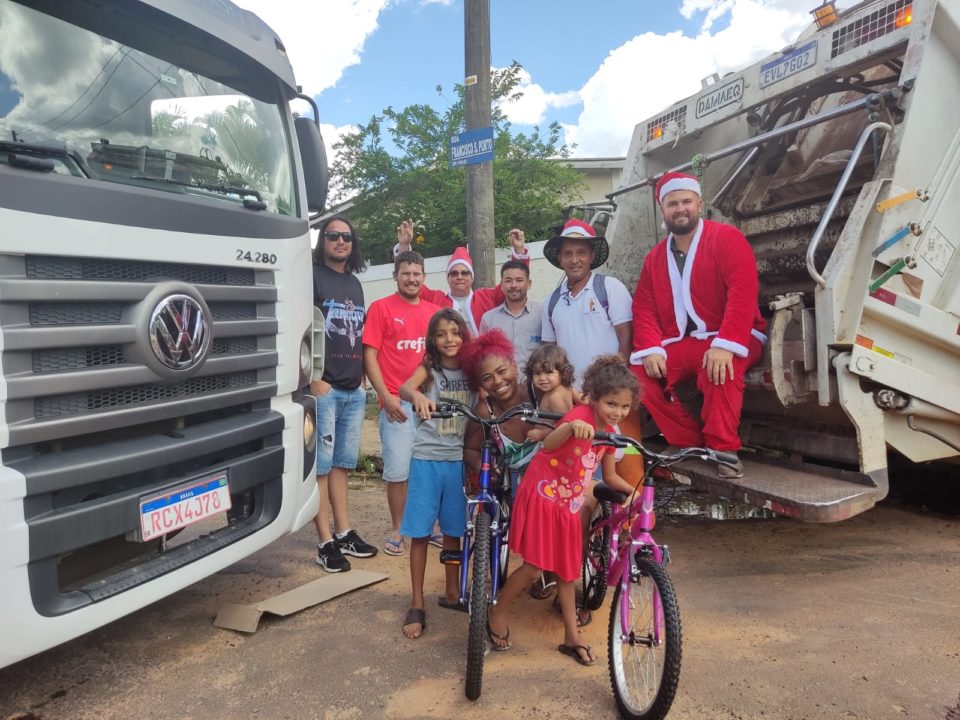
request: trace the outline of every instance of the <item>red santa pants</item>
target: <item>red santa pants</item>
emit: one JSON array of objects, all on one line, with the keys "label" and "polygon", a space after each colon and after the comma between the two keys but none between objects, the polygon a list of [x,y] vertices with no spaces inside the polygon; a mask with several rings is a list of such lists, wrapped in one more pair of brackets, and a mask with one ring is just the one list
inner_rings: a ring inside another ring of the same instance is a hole
[{"label": "red santa pants", "polygon": [[[719,385],[710,382],[703,364],[704,355],[710,348],[711,338],[701,340],[689,336],[666,347],[667,357],[666,361],[667,373],[666,381],[648,377],[642,365],[631,366],[639,381],[642,389],[641,399],[668,443],[681,447],[704,447],[724,451],[737,451],[742,446],[738,433],[738,429],[743,402],[744,374],[760,357],[763,348],[757,338],[751,338],[747,358],[733,357],[734,377]],[[694,378],[704,399],[702,411],[703,427],[692,417],[682,402],[669,400],[675,385]]]}]

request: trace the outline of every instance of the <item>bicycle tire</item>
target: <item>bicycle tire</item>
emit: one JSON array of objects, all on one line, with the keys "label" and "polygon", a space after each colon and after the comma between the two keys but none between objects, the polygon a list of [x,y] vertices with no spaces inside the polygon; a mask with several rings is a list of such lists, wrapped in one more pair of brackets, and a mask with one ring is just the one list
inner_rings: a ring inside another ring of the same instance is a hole
[{"label": "bicycle tire", "polygon": [[599,530],[595,529],[600,523],[609,520],[610,514],[610,504],[602,501],[597,507],[590,525],[581,573],[581,582],[583,605],[586,609],[593,611],[599,609],[603,604],[607,590],[607,574],[610,539],[610,529],[609,525]]},{"label": "bicycle tire", "polygon": [[491,517],[485,510],[481,510],[475,518],[471,592],[469,604],[469,623],[465,688],[465,695],[470,700],[476,700],[481,696],[484,659],[486,653],[488,610],[490,599],[488,593],[488,581],[490,570],[490,531]]},{"label": "bicycle tire", "polygon": [[[617,587],[611,608],[608,632],[608,661],[611,684],[620,716],[626,720],[660,720],[667,715],[675,697],[679,681],[682,655],[681,624],[676,596],[671,582],[664,568],[649,558],[641,557],[637,559],[638,573],[627,586],[630,593],[630,640],[624,642],[621,637],[621,585]],[[663,635],[659,647],[652,647],[653,619],[652,601],[655,593],[659,593],[662,611]]]}]

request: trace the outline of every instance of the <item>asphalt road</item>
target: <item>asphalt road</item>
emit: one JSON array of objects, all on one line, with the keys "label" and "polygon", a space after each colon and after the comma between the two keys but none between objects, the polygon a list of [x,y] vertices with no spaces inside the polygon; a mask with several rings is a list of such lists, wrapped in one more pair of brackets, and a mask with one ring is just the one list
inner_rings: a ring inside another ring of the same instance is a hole
[{"label": "asphalt road", "polygon": [[[511,621],[513,650],[487,656],[484,694],[473,704],[462,696],[467,616],[434,605],[443,583],[433,549],[428,569],[427,630],[421,639],[409,642],[399,633],[409,594],[407,559],[385,556],[355,561],[355,567],[388,572],[391,579],[282,619],[264,618],[256,634],[244,635],[211,626],[221,602],[253,602],[323,575],[313,561],[314,531],[309,527],[217,575],[114,624],[0,672],[0,718],[74,719],[351,718],[476,718],[493,716],[531,718],[604,718],[617,716],[607,676],[605,641],[609,600],[583,632],[602,660],[588,669],[555,652],[563,629],[549,602],[523,599]],[[716,521],[693,518],[661,518],[655,534],[672,548],[670,571],[679,597],[683,627],[683,670],[671,718],[730,720],[842,718],[960,720],[960,518],[889,503],[838,525],[817,526],[776,519]],[[387,530],[385,495],[376,483],[350,493],[356,523],[363,535],[382,540]]]}]

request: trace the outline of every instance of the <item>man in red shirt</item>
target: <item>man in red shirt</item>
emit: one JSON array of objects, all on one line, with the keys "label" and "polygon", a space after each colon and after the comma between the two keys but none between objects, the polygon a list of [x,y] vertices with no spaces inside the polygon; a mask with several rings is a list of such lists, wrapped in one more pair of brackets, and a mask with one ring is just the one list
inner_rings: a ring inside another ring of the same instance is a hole
[{"label": "man in red shirt", "polygon": [[405,551],[399,530],[406,498],[408,474],[415,432],[414,414],[409,403],[400,400],[398,390],[411,376],[423,357],[428,323],[433,314],[439,310],[438,306],[421,298],[424,276],[424,258],[414,251],[406,251],[396,255],[394,276],[398,292],[369,304],[363,335],[364,370],[377,395],[380,408],[379,426],[384,466],[383,479],[387,484],[387,498],[393,527],[383,550],[388,554],[401,555]]},{"label": "man in red shirt", "polygon": [[[424,285],[421,292],[422,298],[441,307],[451,307],[457,310],[465,319],[473,337],[478,335],[482,317],[487,311],[496,307],[506,301],[501,287],[473,289],[474,267],[467,248],[462,246],[455,249],[448,262],[447,270],[448,292],[432,289]],[[401,222],[397,229],[397,244],[394,248],[394,254],[411,249],[414,235],[412,221],[406,220]],[[508,234],[513,249],[512,259],[523,261],[529,265],[530,254],[525,248],[525,240],[523,230],[513,229]]]},{"label": "man in red shirt", "polygon": [[[683,447],[705,447],[734,453],[741,448],[738,429],[743,399],[745,371],[758,361],[764,343],[766,323],[758,308],[759,279],[754,254],[744,235],[731,225],[701,219],[700,185],[695,177],[678,173],[666,173],[656,185],[655,194],[669,235],[647,254],[633,299],[633,369],[642,385],[642,400],[668,443]],[[676,384],[694,378],[704,398],[701,426],[675,397],[673,389]],[[737,469],[719,466],[720,477],[732,478],[742,476],[742,465]]]}]

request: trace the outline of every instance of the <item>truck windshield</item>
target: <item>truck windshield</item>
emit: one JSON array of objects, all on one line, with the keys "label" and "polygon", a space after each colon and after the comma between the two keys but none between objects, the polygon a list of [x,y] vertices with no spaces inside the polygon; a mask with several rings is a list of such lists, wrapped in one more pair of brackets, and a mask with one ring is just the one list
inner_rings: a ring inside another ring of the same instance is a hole
[{"label": "truck windshield", "polygon": [[296,214],[291,146],[284,126],[282,106],[247,96],[230,87],[84,29],[7,0],[0,0],[0,162],[101,181],[116,182],[205,197],[285,215]]}]

